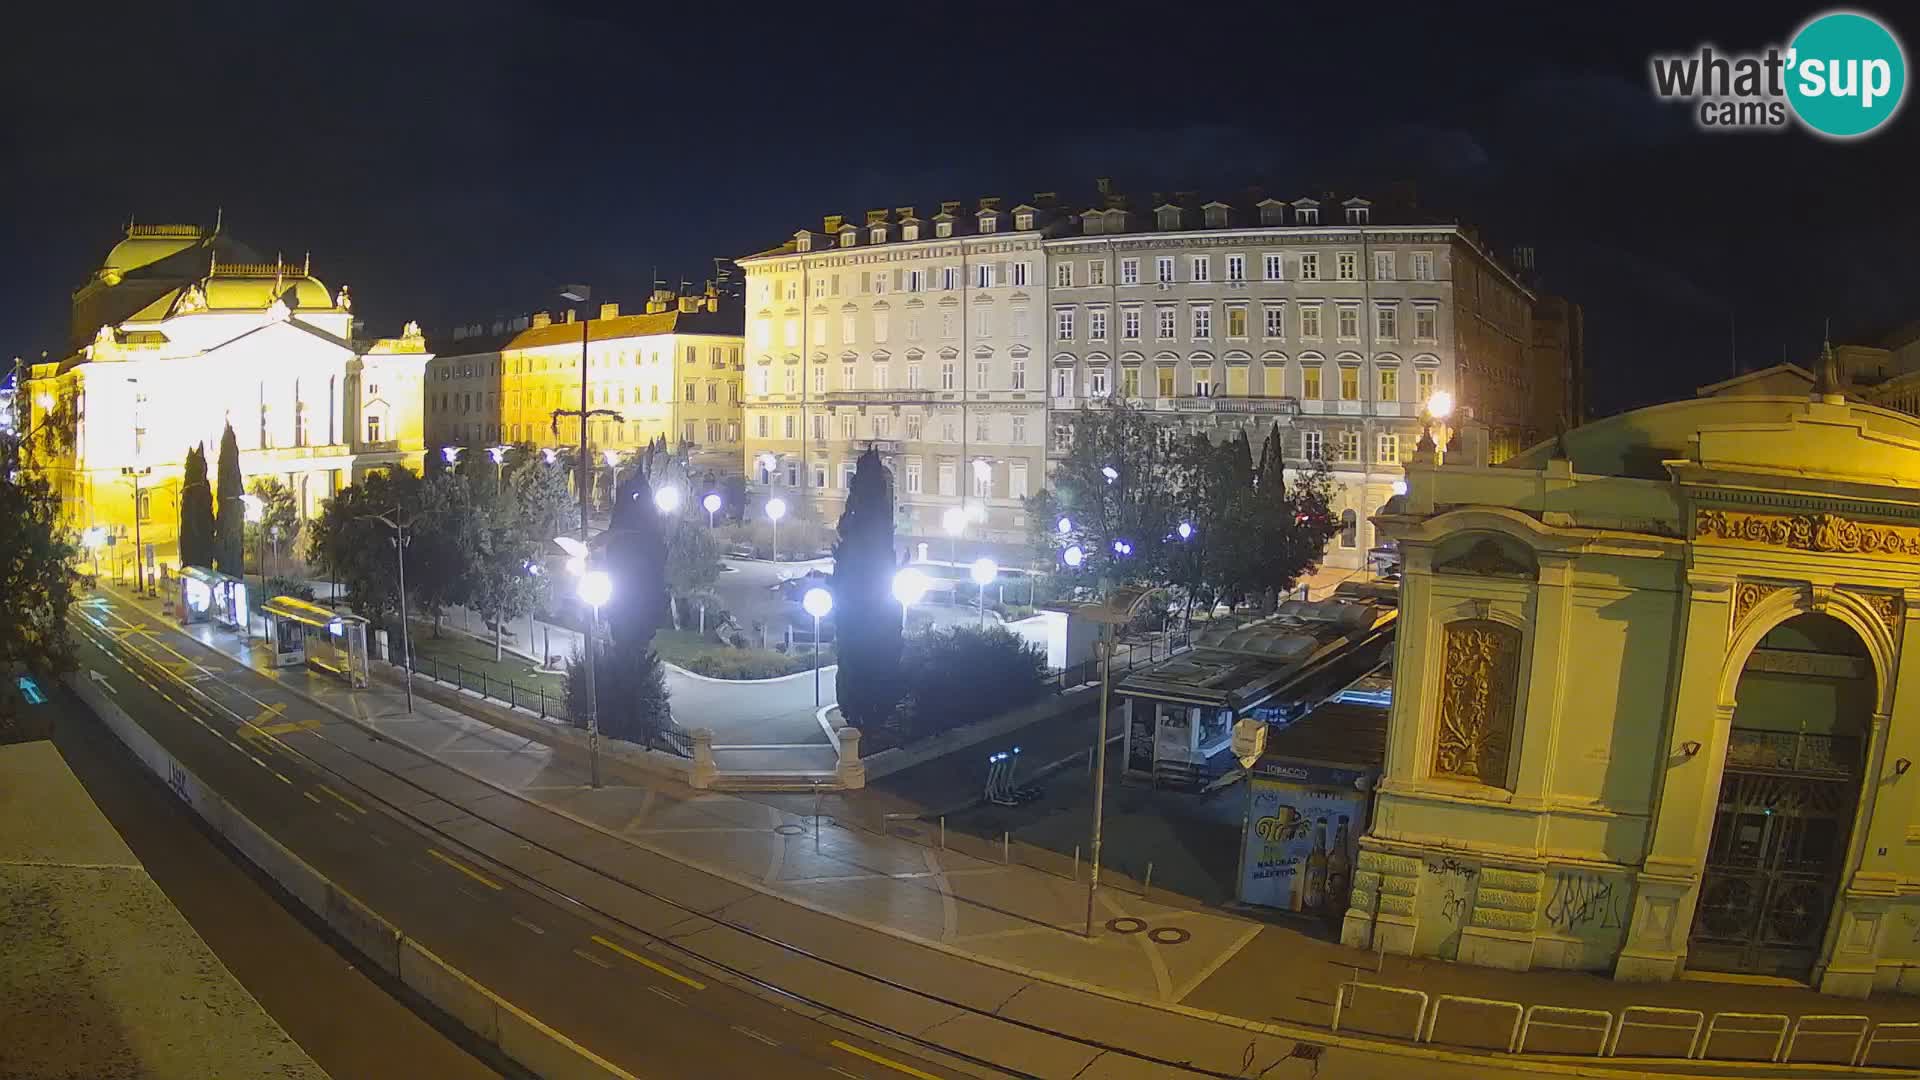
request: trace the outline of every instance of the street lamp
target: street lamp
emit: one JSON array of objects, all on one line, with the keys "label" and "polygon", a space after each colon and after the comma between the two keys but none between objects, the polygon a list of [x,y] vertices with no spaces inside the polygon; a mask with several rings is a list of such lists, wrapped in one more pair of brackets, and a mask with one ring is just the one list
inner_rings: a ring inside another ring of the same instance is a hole
[{"label": "street lamp", "polygon": [[1104,477],[1109,484],[1116,482],[1119,476],[1118,471],[1113,467],[1109,465],[1102,467],[1101,472]]},{"label": "street lamp", "polygon": [[967,517],[966,512],[961,506],[947,508],[942,517],[942,526],[950,537],[950,565],[957,565],[957,539],[966,527]]},{"label": "street lamp", "polygon": [[787,509],[785,501],[777,496],[768,501],[765,507],[765,511],[772,524],[773,561],[777,563],[779,559],[778,526],[781,519],[785,516]]},{"label": "street lamp", "polygon": [[710,529],[714,528],[714,521],[715,515],[722,505],[722,499],[719,494],[710,492],[702,499],[702,506],[709,515],[709,523]]},{"label": "street lamp", "polygon": [[1065,536],[1070,534],[1072,530],[1072,523],[1069,517],[1063,516],[1057,521],[1057,530],[1060,535]]},{"label": "street lamp", "polygon": [[[585,653],[590,656],[596,647],[598,610],[611,598],[612,586],[610,577],[604,570],[588,570],[579,577],[578,595],[590,608],[590,620]],[[599,759],[599,726],[597,716],[597,697],[591,682],[591,670],[589,667],[585,709],[587,714],[590,759],[591,785],[596,789],[602,787]]]},{"label": "street lamp", "polygon": [[[256,526],[256,557],[259,565],[261,578],[260,599],[263,604],[266,600],[266,565],[264,559],[265,529],[260,527],[265,515],[265,504],[261,497],[252,493],[243,493],[240,497],[244,507],[244,520],[248,523]],[[251,611],[247,616],[247,632],[251,638]]]},{"label": "street lamp", "polygon": [[1393,495],[1400,496],[1406,495],[1408,491],[1408,487],[1407,482],[1403,479],[1397,479],[1393,481],[1391,488]]},{"label": "street lamp", "polygon": [[361,515],[365,519],[375,520],[393,530],[394,534],[390,541],[396,552],[399,616],[401,639],[401,663],[403,667],[407,713],[413,713],[412,662],[406,605],[404,549],[410,542],[407,532],[418,517],[400,520],[397,506],[392,517],[382,514]]},{"label": "street lamp", "polygon": [[488,447],[487,451],[493,463],[497,466],[503,463],[506,454],[510,447],[503,445],[495,445],[497,446]]},{"label": "street lamp", "polygon": [[1062,555],[1067,567],[1076,569],[1082,565],[1085,556],[1082,548],[1077,544],[1066,549]]},{"label": "street lamp", "polygon": [[100,526],[92,526],[84,531],[82,538],[83,545],[91,552],[93,568],[93,576],[97,581],[99,573],[98,568],[99,548],[104,545],[106,538],[106,530]]},{"label": "street lamp", "polygon": [[542,448],[541,453],[546,464],[552,464],[556,462],[558,458],[558,450],[553,448]]},{"label": "street lamp", "polygon": [[815,704],[817,709],[821,702],[819,651],[820,647],[820,620],[831,611],[833,606],[833,597],[831,592],[824,588],[815,587],[808,590],[803,597],[802,605],[805,611],[813,617],[814,631],[813,639]]},{"label": "street lamp", "polygon": [[771,484],[778,465],[778,459],[770,452],[762,452],[756,459],[756,463],[763,475],[762,484]]},{"label": "street lamp", "polygon": [[445,461],[449,465],[457,465],[459,456],[464,451],[465,447],[453,446],[450,445],[442,448],[441,452]]},{"label": "street lamp", "polygon": [[1194,532],[1192,524],[1186,521],[1181,521],[1176,530],[1181,541],[1190,540]]},{"label": "street lamp", "polygon": [[680,490],[676,486],[668,485],[656,489],[653,496],[653,500],[658,510],[664,514],[671,514],[676,513],[681,503],[682,497]]},{"label": "street lamp", "polygon": [[891,587],[894,598],[902,605],[902,632],[907,630],[907,613],[910,606],[920,601],[928,590],[931,583],[924,572],[914,567],[907,567],[898,571],[893,577]]},{"label": "street lamp", "polygon": [[973,563],[970,570],[971,580],[976,584],[978,593],[979,623],[984,627],[984,588],[996,579],[999,569],[993,558],[983,557]]},{"label": "street lamp", "polygon": [[1436,390],[1428,399],[1426,406],[1427,420],[1423,427],[1423,441],[1433,443],[1437,452],[1435,461],[1444,461],[1444,448],[1449,440],[1445,438],[1433,440],[1432,426],[1435,421],[1441,423],[1443,434],[1446,430],[1446,421],[1450,416],[1454,408],[1453,394],[1445,390]]}]

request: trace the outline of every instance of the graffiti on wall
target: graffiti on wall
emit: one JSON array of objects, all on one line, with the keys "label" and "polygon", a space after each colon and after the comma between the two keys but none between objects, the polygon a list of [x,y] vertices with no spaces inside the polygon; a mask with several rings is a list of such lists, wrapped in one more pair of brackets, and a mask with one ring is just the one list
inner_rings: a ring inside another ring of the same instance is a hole
[{"label": "graffiti on wall", "polygon": [[1550,927],[1566,933],[1579,933],[1584,931],[1624,929],[1627,924],[1627,896],[1621,882],[1585,871],[1561,871],[1556,873],[1553,888],[1545,910],[1545,917]]}]

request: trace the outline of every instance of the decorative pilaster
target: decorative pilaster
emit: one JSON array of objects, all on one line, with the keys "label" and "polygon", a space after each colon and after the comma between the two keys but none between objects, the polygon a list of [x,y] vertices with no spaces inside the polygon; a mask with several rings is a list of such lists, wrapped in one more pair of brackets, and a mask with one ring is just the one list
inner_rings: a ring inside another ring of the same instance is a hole
[{"label": "decorative pilaster", "polygon": [[1540,908],[1544,875],[1538,872],[1489,867],[1483,867],[1468,924],[1462,931],[1458,957],[1461,961],[1522,972],[1531,966],[1536,915]]},{"label": "decorative pilaster", "polygon": [[1412,953],[1415,925],[1415,898],[1419,882],[1420,859],[1368,849],[1363,840],[1350,893],[1350,905],[1342,926],[1342,943],[1351,947],[1406,954]]}]

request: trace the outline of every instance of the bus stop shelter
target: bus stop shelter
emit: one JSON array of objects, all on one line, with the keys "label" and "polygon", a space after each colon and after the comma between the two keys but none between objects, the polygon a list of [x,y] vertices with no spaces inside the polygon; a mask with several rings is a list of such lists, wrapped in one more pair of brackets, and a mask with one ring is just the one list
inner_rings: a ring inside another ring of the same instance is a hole
[{"label": "bus stop shelter", "polygon": [[335,611],[296,597],[278,596],[266,602],[262,609],[267,618],[275,665],[283,667],[305,665],[341,678],[357,689],[369,685],[369,666],[367,640],[367,619]]},{"label": "bus stop shelter", "polygon": [[242,579],[206,568],[194,566],[183,566],[175,579],[180,590],[178,612],[182,625],[210,621],[230,629],[246,629],[250,617],[246,585]]}]

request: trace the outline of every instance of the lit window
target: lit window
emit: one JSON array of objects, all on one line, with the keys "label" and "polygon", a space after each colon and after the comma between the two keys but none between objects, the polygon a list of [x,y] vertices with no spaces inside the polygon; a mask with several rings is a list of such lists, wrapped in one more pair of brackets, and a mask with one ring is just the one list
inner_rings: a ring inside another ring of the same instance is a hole
[{"label": "lit window", "polygon": [[1399,460],[1399,438],[1397,433],[1380,433],[1377,437],[1377,451],[1376,460],[1383,464],[1397,464]]},{"label": "lit window", "polygon": [[1339,370],[1339,381],[1340,401],[1356,401],[1359,397],[1359,369],[1354,366],[1342,366]]},{"label": "lit window", "polygon": [[1227,307],[1227,336],[1232,339],[1246,339],[1248,330],[1248,311],[1244,305],[1235,305]]},{"label": "lit window", "polygon": [[1398,368],[1385,367],[1378,370],[1379,400],[1392,402],[1398,400]]},{"label": "lit window", "polygon": [[1316,364],[1302,366],[1302,397],[1308,400],[1323,400],[1322,383],[1322,367]]}]

